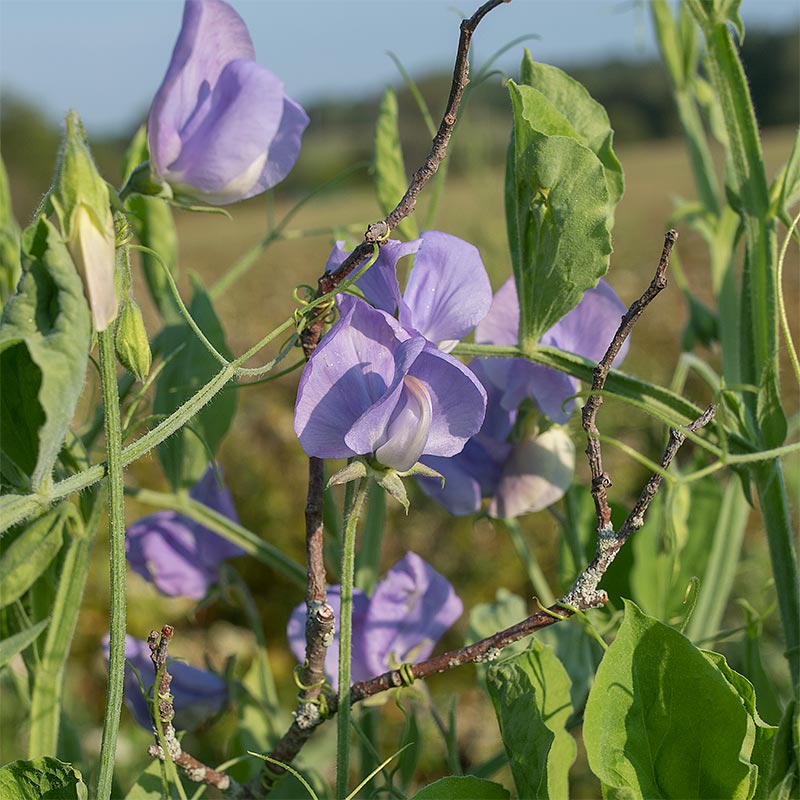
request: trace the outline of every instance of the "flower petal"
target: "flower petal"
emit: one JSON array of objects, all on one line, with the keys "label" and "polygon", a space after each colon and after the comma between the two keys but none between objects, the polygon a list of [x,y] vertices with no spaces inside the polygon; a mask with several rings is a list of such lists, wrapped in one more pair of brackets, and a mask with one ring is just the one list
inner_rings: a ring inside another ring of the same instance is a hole
[{"label": "flower petal", "polygon": [[245,23],[233,8],[221,0],[186,0],[181,29],[164,79],[155,96],[148,119],[148,136],[151,160],[158,174],[162,176],[171,163],[179,156],[181,149],[180,132],[210,92],[225,66],[235,59],[255,59],[255,51]]},{"label": "flower petal", "polygon": [[387,574],[378,584],[370,600],[364,627],[364,633],[360,640],[363,645],[363,661],[370,675],[378,675],[409,660],[417,661],[428,657],[443,634],[456,621],[463,611],[463,604],[448,581],[416,554],[409,552]]},{"label": "flower petal", "polygon": [[465,337],[488,312],[492,302],[491,286],[478,249],[460,238],[438,231],[426,231],[421,234],[421,244],[403,294],[399,317],[401,324],[414,329],[436,344],[446,343],[451,350],[455,343]]},{"label": "flower petal", "polygon": [[403,389],[398,402],[386,427],[384,441],[374,448],[376,459],[382,464],[400,471],[406,471],[416,464],[426,446],[430,429],[432,414],[432,405],[431,398],[424,383],[407,374],[403,380]]},{"label": "flower petal", "polygon": [[575,463],[575,446],[568,434],[561,428],[552,428],[539,436],[525,439],[515,444],[511,456],[506,465],[494,497],[487,508],[489,516],[497,518],[514,517],[546,508],[562,497],[572,481]]}]

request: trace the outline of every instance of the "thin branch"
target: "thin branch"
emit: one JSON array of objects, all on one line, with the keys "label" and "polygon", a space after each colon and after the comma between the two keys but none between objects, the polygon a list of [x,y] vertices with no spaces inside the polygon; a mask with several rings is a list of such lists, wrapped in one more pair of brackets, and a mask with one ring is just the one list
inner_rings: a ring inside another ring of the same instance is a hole
[{"label": "thin branch", "polygon": [[612,484],[610,475],[603,470],[601,446],[596,421],[597,413],[603,402],[602,392],[613,361],[632,329],[645,309],[667,285],[666,271],[668,267],[671,251],[678,237],[677,231],[670,230],[666,233],[661,257],[653,279],[641,297],[632,304],[624,316],[605,354],[593,371],[592,392],[582,410],[582,424],[588,438],[586,452],[591,472],[591,490],[598,522],[597,529],[599,533],[611,531],[611,510],[607,500],[607,490]]},{"label": "thin branch", "polygon": [[[242,798],[251,797],[249,790],[232,779],[226,773],[217,771],[201,762],[183,750],[172,723],[175,714],[170,689],[172,678],[167,666],[169,644],[174,634],[174,628],[169,625],[163,625],[160,635],[156,629],[150,632],[147,641],[151,651],[151,658],[156,675],[161,674],[158,688],[158,712],[163,732],[164,744],[173,763],[180,768],[190,781],[210,785],[227,792],[226,796],[232,798]],[[152,757],[164,761],[166,756],[158,740],[148,748],[148,754]]]}]

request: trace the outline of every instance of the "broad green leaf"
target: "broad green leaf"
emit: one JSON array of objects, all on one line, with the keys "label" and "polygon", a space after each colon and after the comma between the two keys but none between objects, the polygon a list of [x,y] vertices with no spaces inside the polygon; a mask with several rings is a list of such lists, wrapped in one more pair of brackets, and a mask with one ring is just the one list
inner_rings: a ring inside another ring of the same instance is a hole
[{"label": "broad green leaf", "polygon": [[570,699],[570,680],[565,670],[550,648],[534,640],[529,650],[491,667],[487,674],[487,682],[519,796],[526,798],[568,798],[568,771],[575,758],[577,750],[575,742],[564,727],[573,710]]},{"label": "broad green leaf", "polygon": [[749,760],[753,766],[753,780],[755,790],[751,797],[755,800],[767,797],[767,787],[772,758],[773,745],[777,728],[763,721],[757,711],[754,687],[746,677],[731,669],[723,655],[710,651],[702,651],[708,660],[717,667],[740,698],[748,714],[750,727]]},{"label": "broad green leaf", "polygon": [[[125,800],[165,800],[165,781],[163,775],[164,764],[158,760],[152,760],[147,767],[138,777],[136,781],[125,796]],[[169,784],[169,795],[168,800],[180,800],[180,796],[175,785]]]},{"label": "broad green leaf", "polygon": [[25,232],[23,240],[23,275],[16,292],[9,300],[0,319],[0,468],[1,481],[23,491],[36,490],[49,479],[85,381],[91,331],[90,315],[81,280],[58,232],[48,220],[40,219]]},{"label": "broad green leaf", "polygon": [[[126,200],[126,206],[132,213],[128,217],[140,243],[158,253],[176,280],[178,273],[178,240],[171,207],[166,201],[160,198],[134,194]],[[177,323],[180,319],[180,312],[171,292],[162,264],[149,254],[141,253],[141,262],[148,289],[165,323]],[[136,133],[125,155],[123,166],[123,182],[127,181],[134,169],[149,159],[146,131],[145,126],[141,126]]]},{"label": "broad green leaf", "polygon": [[586,706],[583,732],[590,768],[602,783],[604,798],[724,798],[747,800],[751,790],[749,753],[741,753],[748,733],[748,715],[741,701],[721,672],[680,633],[641,612],[636,605],[626,600],[624,619],[616,638],[602,660]]},{"label": "broad green leaf", "polygon": [[[466,639],[466,644],[471,644],[516,624],[528,616],[527,604],[522,598],[502,587],[496,590],[496,598],[494,603],[481,603],[474,605],[469,614],[469,628]],[[514,643],[503,649],[502,654],[504,658],[527,650],[527,642],[523,640]],[[481,682],[485,682],[487,664],[476,664],[478,677]]]},{"label": "broad green leaf", "polygon": [[532,349],[542,335],[578,303],[586,290],[594,286],[608,270],[611,247],[610,229],[613,213],[604,167],[591,150],[569,135],[546,135],[538,131],[538,115],[550,107],[551,130],[567,131],[547,100],[536,90],[509,82],[514,114],[514,130],[508,153],[506,177],[506,216],[512,261],[520,306],[519,345],[524,350]]},{"label": "broad green leaf", "polygon": [[49,617],[18,633],[12,635],[0,641],[0,668],[4,667],[12,658],[33,643],[50,622]]},{"label": "broad green leaf", "polygon": [[13,293],[21,273],[20,258],[20,232],[19,227],[14,217],[9,188],[7,174],[3,160],[0,157],[0,305],[4,304],[9,296]]},{"label": "broad green leaf", "polygon": [[[624,177],[622,167],[612,148],[613,132],[605,108],[592,98],[584,86],[556,67],[535,62],[526,48],[520,74],[520,83],[536,90],[569,127],[556,124],[552,113],[545,115],[528,114],[528,119],[538,132],[550,135],[568,135],[585,145],[597,156],[604,167],[611,205],[617,205],[624,191]],[[552,130],[545,129],[547,124],[554,125]],[[544,104],[539,101],[539,109]]]},{"label": "broad green leaf", "polygon": [[765,449],[777,448],[785,442],[787,434],[787,421],[781,403],[780,392],[778,384],[777,364],[774,359],[766,363],[762,372],[757,401],[757,420]]},{"label": "broad green leaf", "polygon": [[[236,409],[236,392],[222,391],[181,429],[158,448],[158,454],[166,475],[175,490],[191,487],[201,478],[229,428]],[[166,327],[157,338],[159,352],[172,355],[159,375],[154,403],[154,413],[168,416],[219,372],[220,364],[186,323],[182,322]],[[226,358],[232,357],[226,345],[223,330],[213,308],[211,300],[199,280],[193,276],[193,297],[189,309],[190,314],[212,345]]]},{"label": "broad green leaf", "polygon": [[61,548],[63,541],[63,531],[66,517],[63,504],[35,520],[22,529],[7,547],[6,543],[10,537],[3,540],[0,561],[0,607],[5,607],[23,595],[51,563]]},{"label": "broad green leaf", "polygon": [[[374,138],[374,156],[373,165],[376,191],[381,209],[384,214],[389,214],[404,195],[408,187],[398,126],[398,107],[396,95],[391,88],[387,88],[380,103]],[[413,239],[418,237],[419,233],[413,217],[407,217],[397,226],[404,239]]]},{"label": "broad green leaf", "polygon": [[440,779],[425,787],[415,794],[411,800],[510,800],[511,795],[501,784],[471,776],[451,776]]},{"label": "broad green leaf", "polygon": [[27,761],[20,760],[9,763],[0,768],[0,796],[5,800],[86,800],[88,796],[87,788],[82,779],[81,773],[71,765],[51,757],[43,757]]}]

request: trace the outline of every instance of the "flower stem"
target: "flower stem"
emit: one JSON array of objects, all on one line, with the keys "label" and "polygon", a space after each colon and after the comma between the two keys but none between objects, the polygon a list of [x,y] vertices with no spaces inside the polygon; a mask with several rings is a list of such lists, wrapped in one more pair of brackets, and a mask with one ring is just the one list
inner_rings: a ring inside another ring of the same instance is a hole
[{"label": "flower stem", "polygon": [[106,446],[110,555],[110,634],[108,680],[97,789],[96,796],[98,800],[108,800],[111,794],[116,746],[122,700],[125,659],[126,610],[126,577],[122,441],[115,359],[113,325],[99,334],[99,346]]},{"label": "flower stem", "polygon": [[341,606],[339,628],[338,706],[336,791],[334,796],[342,798],[347,796],[349,765],[349,742],[351,709],[350,702],[352,633],[352,615],[355,563],[355,551],[356,533],[360,512],[367,494],[368,480],[356,480],[352,503],[346,507],[341,572]]}]

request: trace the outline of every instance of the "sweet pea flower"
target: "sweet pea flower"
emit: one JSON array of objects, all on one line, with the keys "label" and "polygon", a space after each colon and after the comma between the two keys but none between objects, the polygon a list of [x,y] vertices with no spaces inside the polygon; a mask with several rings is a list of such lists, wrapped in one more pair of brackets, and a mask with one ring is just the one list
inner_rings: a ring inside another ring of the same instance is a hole
[{"label": "sweet pea flower", "polygon": [[[173,510],[164,510],[147,516],[130,525],[126,531],[126,551],[129,564],[134,571],[156,586],[164,594],[170,596],[183,596],[197,600],[202,599],[219,578],[220,563],[225,559],[245,555],[244,551],[197,522]],[[213,469],[209,467],[203,477],[189,492],[190,497],[238,523],[238,519],[229,490],[219,484]]]},{"label": "sweet pea flower", "polygon": [[469,438],[481,428],[487,399],[482,385],[460,362],[441,351],[422,335],[406,328],[386,312],[359,299],[343,296],[340,301],[342,316],[319,345],[303,371],[298,390],[294,426],[302,447],[308,455],[329,459],[363,456],[379,467],[404,472],[412,468],[423,455],[448,456],[459,452]]},{"label": "sweet pea flower", "polygon": [[[428,658],[439,640],[461,615],[464,606],[448,581],[415,553],[409,552],[395,564],[377,585],[371,598],[355,590],[352,639],[352,679],[354,683],[382,674],[407,662],[418,661]],[[325,663],[325,673],[334,690],[338,689],[338,625],[340,601],[339,586],[329,587],[328,602],[334,607],[337,621],[333,644],[328,648]],[[293,610],[286,630],[292,652],[301,663],[305,657],[305,632],[306,606],[302,603]]]},{"label": "sweet pea flower", "polygon": [[443,486],[441,481],[417,476],[418,483],[425,493],[455,515],[468,515],[480,510],[484,497],[489,499],[487,514],[493,518],[512,518],[544,509],[560,499],[571,483],[575,462],[575,447],[569,436],[562,428],[555,426],[542,433],[527,433],[514,442],[512,435],[518,416],[518,410],[508,411],[501,404],[503,390],[492,383],[487,376],[487,365],[490,359],[473,360],[470,366],[487,390],[487,412],[481,431],[467,442],[462,452],[450,458],[426,457],[422,461],[446,479]]},{"label": "sweet pea flower", "polygon": [[[514,410],[527,398],[535,401],[541,411],[556,423],[562,424],[568,420],[575,402],[566,399],[577,392],[579,384],[576,379],[552,369],[519,359],[497,359],[486,359],[484,372],[494,385],[503,389],[501,404],[505,410]],[[626,309],[612,288],[602,278],[596,287],[585,292],[579,304],[542,336],[540,343],[577,354],[598,362],[605,353]],[[518,340],[519,308],[515,284],[511,277],[495,294],[489,314],[477,325],[475,339],[480,344],[516,345]],[[612,364],[616,366],[624,359],[628,349],[627,340]]]},{"label": "sweet pea flower", "polygon": [[165,78],[155,96],[148,118],[148,138],[152,171],[156,179],[170,185],[175,195],[215,205],[226,205],[261,193],[283,180],[297,160],[303,132],[309,120],[302,108],[284,94],[282,81],[266,68],[256,63],[253,44],[245,24],[237,12],[222,0],[186,0],[181,28]]},{"label": "sweet pea flower", "polygon": [[[171,661],[167,667],[173,679],[170,687],[175,713],[174,724],[177,729],[190,730],[196,728],[208,718],[220,712],[227,702],[227,690],[225,682],[215,674],[177,661]],[[125,649],[126,664],[124,682],[124,701],[139,724],[148,729],[152,728],[150,709],[132,667],[136,670],[146,693],[150,695],[155,679],[155,673],[148,644],[126,634]],[[109,636],[105,635],[102,642],[102,648],[107,663],[109,652]]]},{"label": "sweet pea flower", "polygon": [[[437,231],[424,231],[418,239],[409,242],[387,241],[381,249],[377,260],[356,283],[370,304],[397,318],[403,327],[420,334],[447,353],[487,315],[492,302],[491,285],[479,252],[475,246],[455,236]],[[405,288],[401,294],[397,273],[397,262],[409,254],[416,254]],[[343,243],[337,242],[326,266],[326,271],[331,271],[340,265],[348,254],[342,247]]]}]

